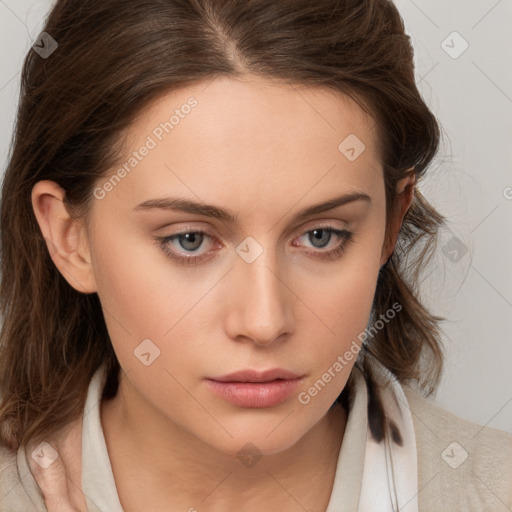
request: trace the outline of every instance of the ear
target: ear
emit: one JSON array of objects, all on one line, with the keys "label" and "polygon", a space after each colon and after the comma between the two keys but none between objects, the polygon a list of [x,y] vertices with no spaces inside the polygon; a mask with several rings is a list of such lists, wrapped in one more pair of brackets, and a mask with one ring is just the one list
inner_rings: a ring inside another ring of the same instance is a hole
[{"label": "ear", "polygon": [[397,200],[397,205],[389,220],[390,225],[387,231],[386,239],[382,249],[380,266],[384,265],[391,256],[394,250],[403,219],[411,204],[414,197],[414,189],[416,182],[416,176],[413,168],[411,168],[406,176],[398,181],[396,186]]},{"label": "ear", "polygon": [[84,224],[78,219],[72,219],[64,203],[65,192],[57,183],[47,180],[36,182],[32,190],[31,197],[33,210],[53,262],[66,280],[73,288],[82,293],[92,293],[98,291],[91,263],[89,242]]}]

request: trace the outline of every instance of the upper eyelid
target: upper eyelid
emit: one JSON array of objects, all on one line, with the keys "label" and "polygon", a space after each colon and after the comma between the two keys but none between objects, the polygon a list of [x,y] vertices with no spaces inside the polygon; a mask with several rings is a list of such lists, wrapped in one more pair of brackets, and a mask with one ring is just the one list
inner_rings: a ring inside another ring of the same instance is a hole
[{"label": "upper eyelid", "polygon": [[[333,220],[316,219],[306,222],[306,225],[301,228],[299,233],[294,236],[299,236],[316,229],[322,228],[342,231],[345,230],[349,230],[349,222],[338,219],[338,222],[342,222],[344,226],[337,226]],[[166,236],[163,237],[168,238],[182,234],[197,232],[204,233],[214,238],[216,237],[210,228],[186,226]],[[287,239],[291,233],[295,233],[300,227],[294,227],[288,230]]]}]

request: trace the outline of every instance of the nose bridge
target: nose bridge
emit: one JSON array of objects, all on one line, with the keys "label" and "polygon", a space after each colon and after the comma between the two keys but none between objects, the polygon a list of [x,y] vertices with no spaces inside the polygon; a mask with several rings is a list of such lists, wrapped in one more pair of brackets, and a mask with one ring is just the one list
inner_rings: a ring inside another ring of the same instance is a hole
[{"label": "nose bridge", "polygon": [[[234,306],[237,312],[237,324],[238,334],[251,338],[259,344],[267,344],[271,342],[289,328],[290,314],[289,294],[280,271],[276,250],[270,244],[265,248],[258,244],[260,249],[256,245],[254,240],[246,240],[236,249],[240,256],[235,266],[234,278],[238,289]],[[250,253],[252,257],[244,257]],[[246,250],[240,254],[240,249]]]}]

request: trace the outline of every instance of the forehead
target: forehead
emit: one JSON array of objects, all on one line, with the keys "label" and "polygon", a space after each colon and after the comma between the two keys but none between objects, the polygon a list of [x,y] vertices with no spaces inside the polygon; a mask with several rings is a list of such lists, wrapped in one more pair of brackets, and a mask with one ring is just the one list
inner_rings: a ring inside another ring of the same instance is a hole
[{"label": "forehead", "polygon": [[300,86],[270,82],[261,78],[252,76],[239,79],[222,77],[163,94],[144,108],[127,130],[123,156],[118,165],[128,164],[129,174],[111,196],[121,195],[131,203],[180,191],[190,198],[208,200],[214,189],[217,202],[233,202],[238,196],[255,201],[286,191],[293,198],[308,194],[325,196],[334,187],[342,192],[363,188],[370,194],[381,186],[382,179],[374,120],[347,96],[325,88]]},{"label": "forehead", "polygon": [[[240,78],[222,77],[198,83],[163,94],[148,104],[139,114],[127,131],[127,139],[135,146],[145,134],[153,134],[156,139],[166,138],[167,132],[160,125],[170,122],[173,139],[178,142],[179,133],[187,129],[187,124],[202,140],[216,142],[224,149],[227,145],[226,134],[234,144],[229,145],[230,149],[236,149],[236,142],[244,142],[248,151],[262,143],[288,141],[305,142],[305,139],[325,139],[327,144],[352,133],[356,133],[373,155],[376,150],[375,121],[348,96],[332,89],[275,82],[253,75]],[[275,140],[276,133],[280,139]]]}]

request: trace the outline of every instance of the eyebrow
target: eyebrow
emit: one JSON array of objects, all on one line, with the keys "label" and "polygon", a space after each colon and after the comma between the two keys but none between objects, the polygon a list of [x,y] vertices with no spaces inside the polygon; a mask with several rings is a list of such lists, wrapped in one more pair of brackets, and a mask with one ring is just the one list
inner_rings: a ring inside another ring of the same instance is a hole
[{"label": "eyebrow", "polygon": [[[212,205],[197,202],[182,198],[161,198],[157,199],[149,199],[137,205],[134,209],[136,211],[146,211],[154,209],[159,209],[179,211],[210,217],[229,223],[233,224],[237,222],[237,216],[229,210]],[[295,217],[295,221],[301,221],[312,215],[318,214],[355,201],[363,201],[371,203],[371,198],[367,194],[360,192],[354,192],[335,197],[319,204],[311,206],[300,211]]]}]

